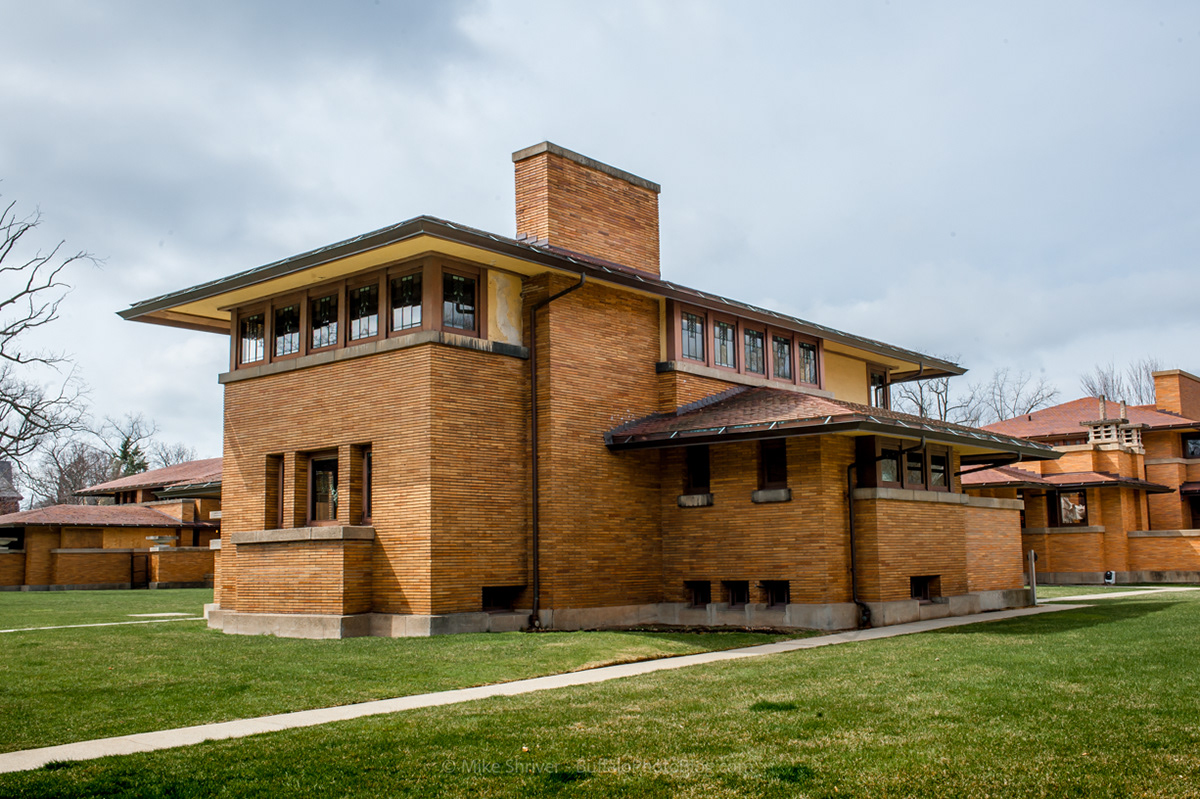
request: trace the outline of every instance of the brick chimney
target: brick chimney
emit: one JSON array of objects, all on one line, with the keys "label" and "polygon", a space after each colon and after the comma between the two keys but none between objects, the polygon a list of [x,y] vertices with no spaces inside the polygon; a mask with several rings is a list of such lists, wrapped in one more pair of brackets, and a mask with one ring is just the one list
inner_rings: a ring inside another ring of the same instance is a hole
[{"label": "brick chimney", "polygon": [[1200,378],[1185,371],[1175,369],[1152,372],[1155,389],[1155,404],[1158,409],[1175,413],[1191,419],[1200,419]]},{"label": "brick chimney", "polygon": [[517,237],[591,256],[658,276],[660,272],[659,259],[658,202],[659,185],[548,142],[544,142],[513,153],[515,168]]}]

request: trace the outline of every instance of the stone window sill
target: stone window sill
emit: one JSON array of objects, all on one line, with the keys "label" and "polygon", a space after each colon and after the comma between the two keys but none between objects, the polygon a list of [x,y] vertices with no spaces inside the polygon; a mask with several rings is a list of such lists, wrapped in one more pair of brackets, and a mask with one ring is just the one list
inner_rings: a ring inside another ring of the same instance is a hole
[{"label": "stone window sill", "polygon": [[713,494],[709,493],[703,494],[687,494],[679,495],[677,499],[678,506],[682,508],[699,507],[708,507],[714,504]]},{"label": "stone window sill", "polygon": [[784,502],[788,502],[792,500],[792,493],[790,488],[782,488],[780,489],[763,489],[757,490],[752,493],[752,503],[760,504]]}]

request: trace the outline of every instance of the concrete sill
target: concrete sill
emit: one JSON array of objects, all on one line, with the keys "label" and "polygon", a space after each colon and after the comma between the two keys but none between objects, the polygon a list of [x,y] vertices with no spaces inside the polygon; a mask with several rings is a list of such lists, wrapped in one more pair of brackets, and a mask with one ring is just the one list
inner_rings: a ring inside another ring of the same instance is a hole
[{"label": "concrete sill", "polygon": [[366,526],[350,526],[337,525],[329,526],[278,529],[244,532],[231,533],[231,542],[238,546],[262,544],[319,541],[372,541],[375,537],[374,528]]},{"label": "concrete sill", "polygon": [[788,502],[792,500],[792,493],[790,488],[783,488],[781,489],[769,489],[757,490],[752,493],[752,502],[759,504],[784,502]]},{"label": "concrete sill", "polygon": [[714,504],[713,494],[708,493],[704,494],[689,494],[679,495],[677,499],[678,506],[682,508],[697,507],[708,507]]}]

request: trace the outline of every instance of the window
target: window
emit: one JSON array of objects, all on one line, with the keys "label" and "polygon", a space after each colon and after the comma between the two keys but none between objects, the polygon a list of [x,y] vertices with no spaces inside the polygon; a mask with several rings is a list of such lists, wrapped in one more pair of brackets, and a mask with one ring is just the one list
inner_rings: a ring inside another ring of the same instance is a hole
[{"label": "window", "polygon": [[940,596],[940,575],[934,575],[930,576],[916,576],[910,577],[910,594],[913,599],[926,602],[931,601],[935,598]]},{"label": "window", "polygon": [[869,405],[873,407],[882,408],[886,409],[890,407],[890,399],[886,372],[876,369],[871,369],[869,377]]},{"label": "window", "polygon": [[25,549],[25,529],[19,528],[8,528],[0,531],[0,551],[6,550],[11,551],[20,551]]},{"label": "window", "polygon": [[1054,516],[1056,526],[1070,526],[1074,525],[1087,526],[1088,520],[1086,490],[1076,491],[1057,491],[1047,492],[1047,499],[1050,511]]},{"label": "window", "polygon": [[817,349],[815,344],[797,341],[797,351],[799,363],[799,370],[798,377],[800,382],[814,385],[818,385]]},{"label": "window", "polygon": [[1200,459],[1200,434],[1184,434],[1182,437],[1182,443],[1183,457],[1189,459]]},{"label": "window", "polygon": [[282,455],[268,455],[266,459],[265,489],[265,516],[268,524],[279,530],[284,527],[284,480],[283,459]]},{"label": "window", "polygon": [[240,346],[240,363],[247,364],[262,361],[265,356],[265,319],[262,313],[252,314],[241,319],[239,336]]},{"label": "window", "polygon": [[311,348],[316,349],[333,346],[338,343],[338,294],[330,295],[310,300],[309,312],[310,316]]},{"label": "window", "polygon": [[364,522],[369,522],[372,518],[373,463],[372,447],[368,446],[363,448],[363,518]]},{"label": "window", "polygon": [[768,607],[783,607],[790,603],[790,585],[788,581],[784,580],[762,581],[762,587],[765,593]]},{"label": "window", "polygon": [[524,586],[484,586],[482,590],[482,609],[486,612],[511,612],[520,593]]},{"label": "window", "polygon": [[336,522],[338,507],[338,459],[334,456],[314,456],[310,462],[309,523]]},{"label": "window", "polygon": [[447,272],[443,274],[443,326],[463,330],[474,331],[476,324],[476,282],[474,278]]},{"label": "window", "polygon": [[925,458],[925,453],[921,451],[909,451],[904,454],[905,462],[905,478],[904,482],[906,487],[912,486],[919,487],[924,486],[925,482],[924,470]]},{"label": "window", "polygon": [[791,355],[792,343],[790,338],[772,335],[772,354],[773,376],[778,379],[793,380],[793,369]]},{"label": "window", "polygon": [[736,325],[727,322],[717,321],[713,324],[714,346],[714,361],[717,366],[736,369]]},{"label": "window", "polygon": [[710,494],[710,470],[709,449],[707,445],[688,446],[685,450],[685,494]]},{"label": "window", "polygon": [[929,474],[928,489],[933,490],[949,490],[949,453],[932,451],[929,454]]},{"label": "window", "polygon": [[422,273],[415,273],[393,278],[390,282],[392,325],[394,331],[418,328],[422,323]]},{"label": "window", "polygon": [[787,474],[786,439],[760,441],[760,488],[764,490],[786,488],[788,484]]},{"label": "window", "polygon": [[274,357],[279,357],[296,354],[300,351],[300,304],[293,304],[284,307],[276,308],[274,312]]},{"label": "window", "polygon": [[685,593],[688,599],[688,602],[691,607],[704,607],[711,603],[711,584],[707,581],[685,581]]},{"label": "window", "polygon": [[372,283],[348,291],[349,327],[349,337],[352,341],[370,338],[378,335],[379,291],[378,284]]},{"label": "window", "polygon": [[704,319],[700,315],[684,312],[681,316],[681,357],[702,362],[705,360],[704,347]]},{"label": "window", "polygon": [[886,448],[882,450],[879,462],[879,479],[880,483],[900,484],[900,450],[892,448]]},{"label": "window", "polygon": [[727,581],[723,583],[727,595],[729,608],[743,608],[749,603],[749,585],[748,581]]},{"label": "window", "polygon": [[763,332],[755,330],[744,330],[744,361],[746,373],[765,374],[765,337]]}]

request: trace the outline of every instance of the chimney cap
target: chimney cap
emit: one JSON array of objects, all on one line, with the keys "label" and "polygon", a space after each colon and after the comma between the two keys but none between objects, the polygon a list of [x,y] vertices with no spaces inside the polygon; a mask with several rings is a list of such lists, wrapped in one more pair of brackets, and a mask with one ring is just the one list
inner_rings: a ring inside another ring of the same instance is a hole
[{"label": "chimney cap", "polygon": [[516,163],[543,153],[550,153],[624,181],[657,194],[661,193],[661,185],[612,166],[567,149],[548,141],[544,141],[538,144],[513,152],[512,161]]}]

